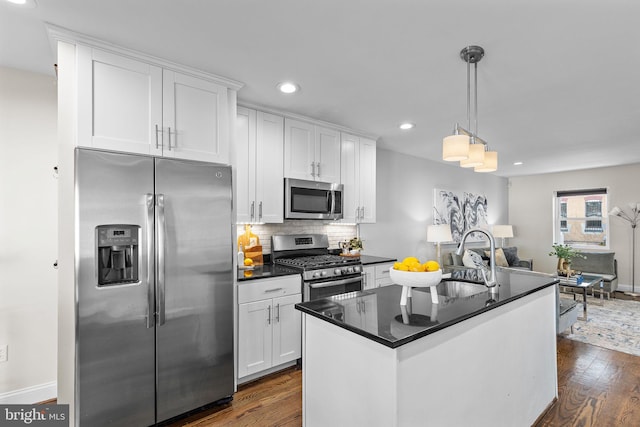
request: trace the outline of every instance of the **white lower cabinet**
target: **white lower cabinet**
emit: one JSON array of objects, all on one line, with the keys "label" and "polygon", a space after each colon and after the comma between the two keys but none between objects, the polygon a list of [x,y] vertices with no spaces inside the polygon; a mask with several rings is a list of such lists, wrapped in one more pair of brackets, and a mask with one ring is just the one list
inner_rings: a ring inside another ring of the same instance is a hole
[{"label": "white lower cabinet", "polygon": [[238,378],[247,377],[288,362],[293,361],[301,357],[301,314],[293,305],[302,301],[301,288],[301,278],[297,274],[278,278],[259,279],[242,282],[238,285]]},{"label": "white lower cabinet", "polygon": [[364,281],[363,286],[364,290],[385,286],[393,284],[393,281],[391,280],[389,271],[393,266],[393,262],[385,263],[363,266],[363,277]]}]

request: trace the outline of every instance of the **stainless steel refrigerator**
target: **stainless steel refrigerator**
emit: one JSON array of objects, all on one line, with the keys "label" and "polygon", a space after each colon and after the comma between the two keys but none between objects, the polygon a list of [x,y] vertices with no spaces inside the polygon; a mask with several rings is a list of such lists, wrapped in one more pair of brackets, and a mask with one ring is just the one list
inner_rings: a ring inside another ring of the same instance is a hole
[{"label": "stainless steel refrigerator", "polygon": [[116,153],[76,148],[76,192],[79,239],[76,243],[77,338],[76,343],[76,418],[81,426],[146,426],[158,423],[214,402],[231,398],[234,386],[233,351],[233,296],[231,207],[232,199],[230,167],[207,163]]}]

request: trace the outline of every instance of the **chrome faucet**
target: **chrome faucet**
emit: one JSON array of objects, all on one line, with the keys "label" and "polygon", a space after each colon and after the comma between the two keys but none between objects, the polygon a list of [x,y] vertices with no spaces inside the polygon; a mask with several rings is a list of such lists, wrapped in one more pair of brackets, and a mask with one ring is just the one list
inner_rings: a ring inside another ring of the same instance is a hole
[{"label": "chrome faucet", "polygon": [[456,252],[457,255],[463,255],[465,242],[467,238],[471,233],[478,232],[486,235],[490,243],[490,265],[491,271],[490,276],[488,279],[484,268],[480,269],[485,285],[491,294],[497,294],[499,285],[497,281],[495,254],[495,240],[492,234],[486,230],[478,228],[473,228],[466,231],[463,235],[459,246]]}]

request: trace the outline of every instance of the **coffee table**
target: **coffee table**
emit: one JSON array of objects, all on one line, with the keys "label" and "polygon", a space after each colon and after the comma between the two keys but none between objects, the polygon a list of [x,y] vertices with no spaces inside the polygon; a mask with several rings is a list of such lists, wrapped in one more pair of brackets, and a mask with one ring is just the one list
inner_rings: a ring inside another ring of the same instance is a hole
[{"label": "coffee table", "polygon": [[[603,277],[594,275],[582,275],[583,279],[582,283],[578,284],[575,277],[568,278],[560,276],[558,276],[560,287],[582,290],[583,300],[583,317],[578,319],[587,321],[587,289],[596,287],[603,288]],[[604,304],[603,292],[600,292],[600,305]],[[574,300],[575,299],[576,292],[572,292]]]}]

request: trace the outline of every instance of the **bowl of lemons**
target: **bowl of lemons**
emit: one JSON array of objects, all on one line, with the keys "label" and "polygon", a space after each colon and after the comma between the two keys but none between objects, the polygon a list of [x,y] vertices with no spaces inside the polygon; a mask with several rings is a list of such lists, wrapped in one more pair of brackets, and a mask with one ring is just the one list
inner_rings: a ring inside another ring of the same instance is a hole
[{"label": "bowl of lemons", "polygon": [[[415,257],[407,257],[401,262],[396,262],[390,272],[390,278],[395,284],[402,285],[403,289],[401,301],[401,305],[406,305],[406,298],[411,296],[411,288],[418,287],[434,287],[440,283],[442,279],[442,272],[437,261],[431,260],[421,263],[419,259]],[[432,302],[437,303],[437,294],[435,289],[431,289],[432,298]]]}]

